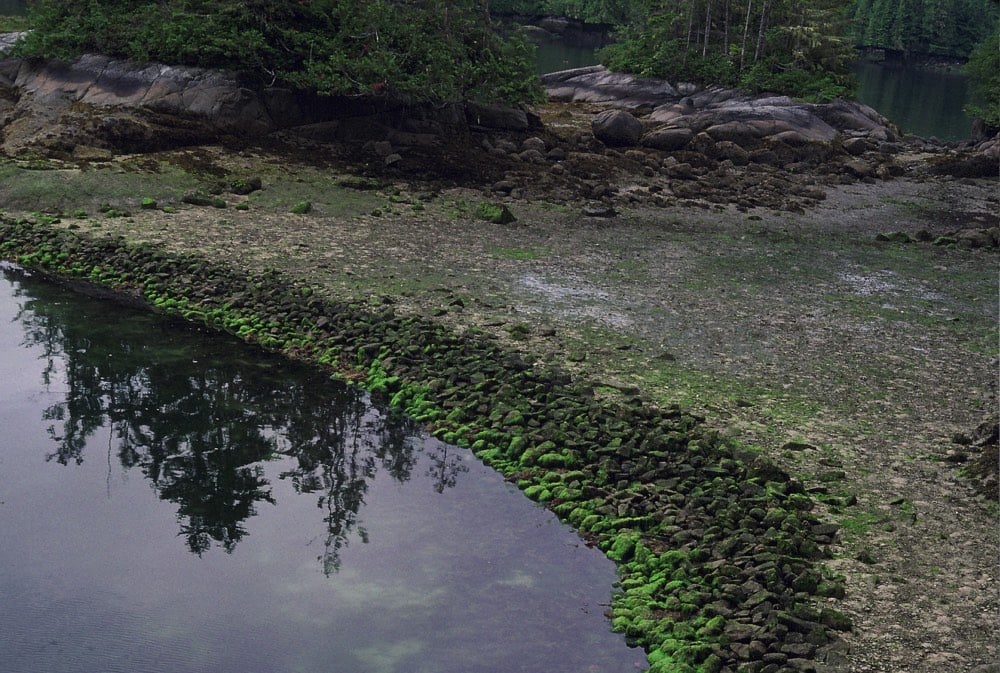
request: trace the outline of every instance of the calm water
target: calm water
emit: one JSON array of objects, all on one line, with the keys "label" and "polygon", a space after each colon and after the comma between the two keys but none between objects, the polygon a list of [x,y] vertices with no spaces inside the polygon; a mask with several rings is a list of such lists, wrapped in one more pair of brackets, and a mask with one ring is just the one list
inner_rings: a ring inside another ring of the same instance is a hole
[{"label": "calm water", "polygon": [[26,13],[27,9],[27,0],[0,0],[0,16],[5,15],[21,15]]},{"label": "calm water", "polygon": [[595,55],[596,51],[593,47],[583,47],[571,45],[555,39],[536,43],[536,54],[535,59],[536,73],[540,75],[552,72],[599,64],[599,61]]},{"label": "calm water", "polygon": [[925,137],[936,137],[942,140],[964,140],[971,137],[972,121],[962,109],[966,102],[967,90],[967,78],[962,74],[909,67],[871,63],[859,63],[854,68],[859,80],[858,99],[875,109],[895,123],[903,132]]},{"label": "calm water", "polygon": [[611,563],[543,509],[536,507],[467,452],[416,434],[404,419],[372,407],[357,391],[224,338],[199,333],[114,304],[83,298],[0,265],[0,540],[0,668],[6,673],[235,672],[425,673],[635,671],[645,658],[610,631],[605,612],[615,575]]}]

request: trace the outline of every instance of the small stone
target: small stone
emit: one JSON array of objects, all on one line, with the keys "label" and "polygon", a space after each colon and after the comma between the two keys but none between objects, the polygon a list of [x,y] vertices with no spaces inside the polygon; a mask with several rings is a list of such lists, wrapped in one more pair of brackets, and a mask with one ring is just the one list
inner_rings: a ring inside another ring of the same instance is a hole
[{"label": "small stone", "polygon": [[874,167],[869,163],[859,159],[854,159],[844,163],[844,168],[845,172],[857,178],[866,178],[871,177],[874,173]]},{"label": "small stone", "polygon": [[843,143],[845,151],[854,156],[858,156],[869,150],[868,141],[863,138],[850,138]]},{"label": "small stone", "polygon": [[370,144],[371,145],[366,144],[369,150],[378,156],[385,158],[393,154],[393,149],[392,144],[388,141],[377,141]]},{"label": "small stone", "polygon": [[262,189],[262,181],[260,177],[255,176],[247,178],[242,178],[234,180],[230,183],[230,191],[235,194],[240,195],[246,195],[258,190]]},{"label": "small stone", "polygon": [[582,212],[584,216],[598,218],[609,218],[614,217],[618,214],[613,207],[589,206],[584,208]]},{"label": "small stone", "polygon": [[90,161],[94,162],[105,161],[109,161],[114,157],[113,153],[109,150],[101,148],[83,145],[76,145],[73,150],[73,158],[82,161]]},{"label": "small stone", "polygon": [[495,224],[508,224],[516,221],[516,217],[511,212],[506,205],[493,203],[484,202],[479,205],[476,212],[479,218]]},{"label": "small stone", "polygon": [[546,144],[544,140],[538,137],[529,137],[521,143],[521,151],[532,150],[541,153],[546,151]]},{"label": "small stone", "polygon": [[909,234],[899,231],[894,231],[896,232],[880,233],[876,235],[875,240],[881,242],[910,243],[914,240]]}]

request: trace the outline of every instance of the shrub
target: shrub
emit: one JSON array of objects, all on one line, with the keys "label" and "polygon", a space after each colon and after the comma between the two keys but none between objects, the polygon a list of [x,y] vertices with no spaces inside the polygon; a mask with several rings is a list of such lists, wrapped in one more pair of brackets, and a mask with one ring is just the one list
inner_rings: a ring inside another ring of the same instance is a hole
[{"label": "shrub", "polygon": [[1000,129],[1000,32],[999,30],[976,47],[964,69],[970,79],[970,102],[965,109],[973,116],[983,120],[987,126],[993,129]]}]

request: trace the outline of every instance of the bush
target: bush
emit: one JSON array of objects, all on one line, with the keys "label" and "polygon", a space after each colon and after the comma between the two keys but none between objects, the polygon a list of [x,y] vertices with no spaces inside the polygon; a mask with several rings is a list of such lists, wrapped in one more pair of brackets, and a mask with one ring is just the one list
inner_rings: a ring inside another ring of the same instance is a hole
[{"label": "bush", "polygon": [[965,67],[965,71],[970,79],[970,95],[971,101],[966,107],[967,112],[980,119],[991,129],[1000,129],[1000,30],[977,46]]},{"label": "bush", "polygon": [[855,88],[853,75],[840,76],[828,71],[818,70],[805,70],[794,68],[782,69],[762,64],[757,64],[746,71],[740,79],[739,87],[755,93],[770,92],[784,93],[811,102],[826,102],[836,98],[852,96]]}]

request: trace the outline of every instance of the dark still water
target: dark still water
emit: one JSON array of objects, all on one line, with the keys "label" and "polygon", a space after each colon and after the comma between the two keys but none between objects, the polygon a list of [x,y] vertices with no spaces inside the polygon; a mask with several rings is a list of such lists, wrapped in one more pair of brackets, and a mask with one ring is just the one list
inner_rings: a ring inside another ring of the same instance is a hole
[{"label": "dark still water", "polygon": [[854,69],[859,81],[858,99],[876,110],[896,124],[902,132],[924,137],[936,137],[941,140],[965,140],[971,137],[972,119],[962,110],[967,101],[967,79],[963,74],[895,65],[864,62],[855,65]]},{"label": "dark still water", "polygon": [[7,15],[24,15],[27,11],[27,0],[0,0],[0,16]]},{"label": "dark still water", "polygon": [[228,339],[194,331],[111,303],[91,300],[39,281],[10,265],[0,266],[0,668],[5,673],[275,673],[624,672],[643,667],[644,656],[610,631],[605,612],[615,575],[611,562],[477,461],[471,453],[419,435],[404,419],[369,405],[358,391]]},{"label": "dark still water", "polygon": [[595,47],[586,47],[569,44],[559,39],[550,39],[536,42],[535,65],[536,73],[540,75],[559,71],[599,64]]}]

